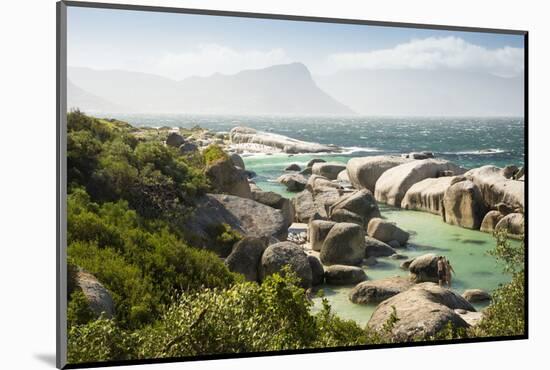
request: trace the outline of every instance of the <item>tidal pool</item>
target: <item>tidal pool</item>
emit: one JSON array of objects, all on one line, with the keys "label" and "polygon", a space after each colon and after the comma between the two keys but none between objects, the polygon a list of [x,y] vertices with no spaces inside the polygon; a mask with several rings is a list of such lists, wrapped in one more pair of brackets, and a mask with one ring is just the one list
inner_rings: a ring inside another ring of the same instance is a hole
[{"label": "tidal pool", "polygon": [[[494,257],[486,253],[495,246],[495,238],[490,234],[462,228],[444,223],[440,216],[422,212],[405,210],[378,204],[383,217],[411,233],[410,244],[407,248],[399,249],[398,252],[410,258],[429,253],[447,256],[456,272],[453,278],[453,290],[460,294],[466,289],[477,288],[491,292],[501,284],[509,282],[512,277],[502,272],[502,266],[498,265]],[[285,187],[275,182],[276,178],[284,173],[284,168],[291,163],[299,163],[303,168],[310,159],[320,156],[302,155],[291,157],[284,155],[262,156],[245,157],[247,169],[257,172],[256,184],[266,191],[275,191],[286,197],[292,198],[295,194],[287,192]],[[354,320],[361,325],[365,325],[375,309],[376,305],[360,305],[351,303],[348,298],[349,292],[353,286],[344,286],[340,287],[324,285],[321,288],[335,313],[342,318]],[[393,260],[389,258],[378,258],[378,265],[364,268],[370,281],[393,276],[407,276],[409,272],[398,268],[402,260]],[[348,158],[340,156],[324,156],[326,160],[346,162]],[[315,298],[314,310],[320,309],[322,298]],[[475,305],[478,310],[485,305]]]}]

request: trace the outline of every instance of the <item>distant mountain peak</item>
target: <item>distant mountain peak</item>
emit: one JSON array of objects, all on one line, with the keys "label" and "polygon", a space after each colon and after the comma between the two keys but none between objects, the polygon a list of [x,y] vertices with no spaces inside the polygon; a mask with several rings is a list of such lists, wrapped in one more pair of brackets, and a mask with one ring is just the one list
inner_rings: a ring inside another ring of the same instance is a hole
[{"label": "distant mountain peak", "polygon": [[69,76],[75,85],[97,96],[121,106],[129,107],[130,112],[229,114],[256,115],[267,114],[320,115],[332,115],[353,114],[353,111],[330,96],[318,87],[304,63],[295,62],[287,64],[275,65],[260,69],[244,70],[232,75],[216,74],[206,77],[192,77],[179,81],[172,80],[150,74],[122,71],[101,71],[84,68],[69,68]]}]

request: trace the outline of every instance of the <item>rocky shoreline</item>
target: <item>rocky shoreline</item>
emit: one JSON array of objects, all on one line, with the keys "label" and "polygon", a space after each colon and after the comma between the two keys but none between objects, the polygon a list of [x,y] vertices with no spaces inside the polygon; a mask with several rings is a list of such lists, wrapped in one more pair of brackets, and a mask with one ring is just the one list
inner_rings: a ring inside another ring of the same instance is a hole
[{"label": "rocky shoreline", "polygon": [[[341,148],[296,140],[283,136],[238,126],[227,133],[212,133],[203,129],[185,137],[176,132],[170,134],[165,144],[177,147],[183,155],[215,144],[220,146],[228,155],[208,165],[206,174],[217,193],[205,196],[197,201],[197,210],[188,221],[189,229],[206,240],[209,226],[222,223],[227,224],[246,237],[225,251],[216,250],[231,270],[243,273],[247,280],[261,282],[264,277],[278,271],[287,265],[296,273],[305,289],[310,290],[322,284],[355,286],[350,293],[350,302],[378,305],[368,323],[369,327],[378,328],[386,322],[395,308],[400,319],[391,332],[397,340],[410,340],[419,335],[433,335],[450,323],[458,327],[474,326],[482,316],[469,302],[491,298],[488,293],[476,290],[464,292],[463,296],[437,285],[436,254],[427,254],[402,263],[403,268],[409,272],[409,278],[397,277],[370,281],[361,267],[375,264],[377,258],[407,259],[401,252],[407,245],[410,234],[393,223],[386,221],[378,206],[379,202],[403,209],[427,212],[440,216],[443,222],[461,227],[485,232],[504,231],[512,238],[522,238],[524,231],[524,170],[515,166],[500,168],[490,165],[472,169],[463,168],[446,160],[435,158],[431,152],[406,153],[400,156],[370,156],[350,159],[346,164],[315,159],[302,168],[297,164],[290,165],[277,180],[296,195],[290,199],[273,192],[263,191],[254,183],[254,174],[247,170],[240,154],[247,153],[275,154],[324,153],[338,153]],[[204,248],[212,248],[205,242]]]}]

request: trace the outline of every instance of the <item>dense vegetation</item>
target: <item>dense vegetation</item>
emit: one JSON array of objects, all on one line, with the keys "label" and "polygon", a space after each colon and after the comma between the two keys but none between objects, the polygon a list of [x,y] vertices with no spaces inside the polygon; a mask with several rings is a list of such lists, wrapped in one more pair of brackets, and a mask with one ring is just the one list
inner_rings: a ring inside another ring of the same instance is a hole
[{"label": "dense vegetation", "polygon": [[[184,291],[193,291],[205,288],[226,288],[242,278],[230,272],[216,255],[207,251],[189,247],[178,230],[177,223],[191,207],[193,197],[208,189],[201,168],[189,164],[186,158],[160,141],[139,142],[133,135],[131,126],[121,122],[94,119],[76,111],[68,114],[68,173],[69,177],[68,202],[68,260],[73,272],[70,280],[69,325],[87,323],[92,316],[86,309],[83,294],[73,287],[75,265],[92,274],[112,293],[116,308],[116,323],[123,328],[137,328],[157,320],[164,307],[178,294]],[[234,236],[221,225],[220,238]]]},{"label": "dense vegetation", "polygon": [[[192,209],[192,199],[208,190],[208,183],[203,174],[205,165],[226,154],[218,147],[212,146],[201,154],[181,155],[174,149],[163,145],[161,138],[140,139],[133,128],[123,122],[91,118],[77,111],[68,114],[68,232],[69,286],[68,321],[69,325],[68,356],[69,363],[147,358],[192,356],[198,354],[266,351],[382,343],[392,342],[390,334],[393,324],[399,320],[398,314],[392,315],[381,332],[374,332],[359,327],[355,322],[342,320],[333,314],[326,300],[321,311],[315,314],[311,312],[312,303],[298,285],[296,276],[287,270],[269,277],[261,284],[244,282],[241,276],[230,272],[215,253],[191,247],[178,225]],[[503,235],[497,235],[497,246],[493,252],[513,276],[512,282],[498,290],[482,322],[476,329],[458,332],[450,328],[436,339],[446,339],[473,336],[497,336],[522,334],[524,329],[523,246],[511,246]],[[112,293],[116,311],[115,318],[96,317],[88,306],[86,298],[73,282],[79,267],[92,274]],[[233,244],[240,236],[223,223],[211,231],[216,243]]]}]

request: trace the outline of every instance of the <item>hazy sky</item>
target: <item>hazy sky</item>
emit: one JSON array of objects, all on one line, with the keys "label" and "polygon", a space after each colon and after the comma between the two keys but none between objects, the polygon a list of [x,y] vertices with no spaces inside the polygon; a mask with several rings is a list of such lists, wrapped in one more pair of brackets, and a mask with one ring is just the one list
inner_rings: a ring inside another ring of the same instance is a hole
[{"label": "hazy sky", "polygon": [[485,71],[494,75],[510,77],[524,72],[523,36],[354,25],[193,15],[68,7],[68,65],[99,69],[118,69],[153,73],[175,79],[182,79],[193,75],[206,76],[216,73],[232,74],[244,69],[252,69],[292,62],[302,62],[316,75],[325,75],[344,70],[367,69],[431,70],[436,69]]}]

